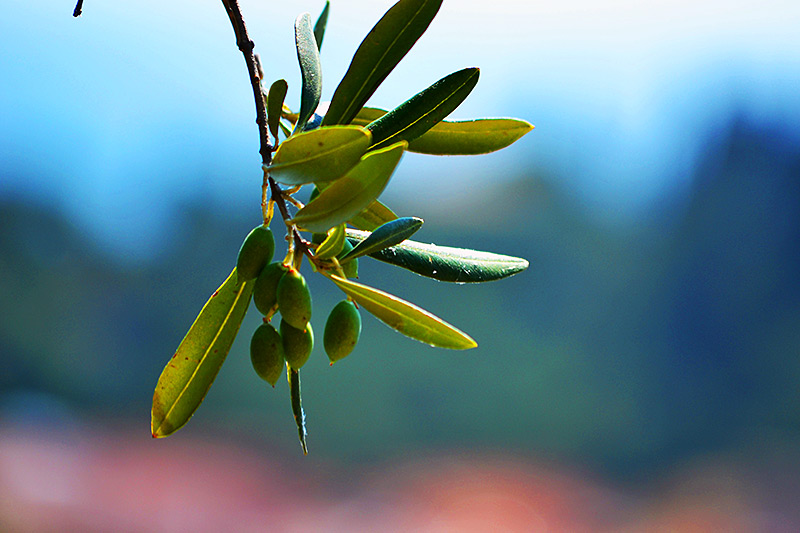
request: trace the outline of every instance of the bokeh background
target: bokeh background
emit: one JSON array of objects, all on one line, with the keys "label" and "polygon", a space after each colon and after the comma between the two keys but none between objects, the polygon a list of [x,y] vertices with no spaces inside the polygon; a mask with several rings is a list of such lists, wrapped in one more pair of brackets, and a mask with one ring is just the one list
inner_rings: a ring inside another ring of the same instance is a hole
[{"label": "bokeh background", "polygon": [[[311,455],[301,455],[284,380],[272,391],[252,373],[247,341],[259,318],[251,312],[213,388],[188,427],[166,440],[149,437],[149,407],[156,378],[207,297],[228,274],[243,236],[259,221],[260,167],[252,98],[243,62],[221,2],[86,2],[84,17],[72,19],[72,2],[47,0],[6,4],[0,27],[0,530],[235,531],[601,531],[796,531],[800,526],[800,90],[800,6],[794,0],[553,2],[447,0],[428,32],[369,102],[391,108],[451,71],[475,64],[483,69],[478,87],[452,117],[517,116],[536,124],[535,130],[504,152],[464,159],[406,155],[383,198],[399,213],[427,220],[415,239],[523,256],[531,269],[508,280],[475,286],[439,283],[362,259],[362,280],[416,302],[475,336],[480,348],[463,353],[437,350],[407,339],[365,315],[362,342],[349,358],[330,368],[320,346],[302,372]],[[284,76],[291,86],[287,102],[297,102],[299,81],[291,26],[299,11],[319,12],[323,2],[240,2],[269,81]],[[329,98],[361,39],[392,1],[334,1],[322,54],[324,98]],[[312,277],[317,332],[341,293]]]}]

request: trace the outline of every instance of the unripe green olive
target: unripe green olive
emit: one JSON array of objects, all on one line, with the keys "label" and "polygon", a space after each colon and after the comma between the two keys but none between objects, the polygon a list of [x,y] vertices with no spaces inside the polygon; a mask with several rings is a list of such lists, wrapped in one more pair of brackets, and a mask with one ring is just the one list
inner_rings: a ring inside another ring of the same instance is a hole
[{"label": "unripe green olive", "polygon": [[271,230],[267,227],[262,225],[255,228],[250,232],[244,240],[239,251],[236,264],[239,280],[249,281],[256,278],[267,264],[271,261],[274,254],[275,244]]},{"label": "unripe green olive", "polygon": [[271,310],[277,302],[277,287],[281,278],[289,269],[289,267],[280,262],[273,262],[264,267],[255,282],[253,293],[253,300],[257,309],[264,315],[268,315]]},{"label": "unripe green olive", "polygon": [[329,359],[332,363],[345,357],[351,353],[358,341],[361,330],[361,318],[359,312],[354,303],[348,300],[343,300],[336,305],[331,312],[326,322],[323,339],[324,347]]},{"label": "unripe green olive", "polygon": [[281,336],[272,324],[264,323],[259,326],[255,331],[252,337],[250,345],[250,351],[252,366],[258,375],[273,386],[275,385],[282,372],[285,362],[285,358],[282,340]]},{"label": "unripe green olive", "polygon": [[299,369],[306,363],[312,351],[314,343],[314,337],[312,327],[310,323],[307,324],[305,330],[301,330],[294,327],[287,323],[285,319],[281,319],[280,332],[283,343],[283,349],[286,360],[293,369]]},{"label": "unripe green olive", "polygon": [[[342,268],[346,278],[358,278],[358,258],[355,258],[348,261],[342,265]],[[341,258],[352,250],[353,246],[348,239],[345,239],[344,247],[340,253],[336,258]]]},{"label": "unripe green olive", "polygon": [[311,317],[312,305],[310,292],[303,276],[295,268],[290,268],[280,279],[277,288],[277,302],[282,318],[288,323],[298,329],[304,330]]}]

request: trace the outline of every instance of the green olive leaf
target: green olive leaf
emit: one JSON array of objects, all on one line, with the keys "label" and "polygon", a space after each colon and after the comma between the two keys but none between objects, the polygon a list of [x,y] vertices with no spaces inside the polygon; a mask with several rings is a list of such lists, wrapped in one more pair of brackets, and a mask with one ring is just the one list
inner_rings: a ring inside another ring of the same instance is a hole
[{"label": "green olive leaf", "polygon": [[[482,118],[462,121],[441,121],[425,133],[409,142],[408,151],[432,155],[473,155],[489,153],[507,147],[532,130],[534,126],[523,120],[512,118]],[[365,126],[385,115],[386,111],[376,108],[364,107],[350,124]]]},{"label": "green olive leaf", "polygon": [[213,382],[228,353],[238,331],[249,304],[254,281],[237,284],[237,274],[235,268],[231,274],[207,302],[161,374],[154,392],[151,416],[151,431],[154,438],[169,436],[183,426],[197,409]]},{"label": "green olive leaf", "polygon": [[334,180],[342,177],[356,165],[371,144],[371,133],[361,126],[333,126],[296,134],[281,143],[275,153],[271,165],[266,168],[275,181],[290,185],[298,185],[313,182],[322,182]]},{"label": "green olive leaf", "polygon": [[346,234],[346,224],[342,223],[333,227],[329,230],[325,239],[316,249],[315,256],[320,259],[329,259],[338,255],[343,250]]},{"label": "green olive leaf", "polygon": [[373,149],[382,147],[389,143],[394,143],[400,140],[411,141],[423,134],[451,113],[470,93],[478,81],[479,68],[466,68],[448,75],[414,96],[390,112],[366,126],[373,134]]},{"label": "green olive leaf", "polygon": [[409,151],[434,155],[473,155],[484,154],[499,150],[510,145],[532,130],[534,126],[525,121],[512,118],[486,118],[463,121],[443,121],[436,125],[424,134],[409,143]]},{"label": "green olive leaf", "polygon": [[407,53],[426,30],[440,8],[442,0],[400,0],[391,8],[385,14],[372,29],[359,46],[344,77],[334,92],[329,109],[323,120],[323,125],[349,124],[376,89]]},{"label": "green olive leaf", "polygon": [[388,293],[372,288],[356,282],[335,276],[329,275],[330,279],[344,292],[365,309],[390,327],[411,338],[433,346],[452,349],[467,349],[476,347],[477,343],[465,333],[432,314],[414,305]]},{"label": "green olive leaf", "polygon": [[345,176],[326,186],[315,199],[299,210],[290,222],[312,232],[325,233],[333,226],[346,222],[372,204],[384,190],[407,145],[404,141],[383,149],[369,153]]},{"label": "green olive leaf", "polygon": [[277,141],[282,109],[288,88],[287,82],[283,79],[279,79],[271,85],[268,93],[267,104],[268,126],[269,130],[273,137]]},{"label": "green olive leaf", "polygon": [[298,118],[293,133],[301,132],[319,104],[322,90],[322,77],[319,50],[311,27],[310,14],[304,12],[295,20],[295,36],[297,55],[301,70],[302,78],[301,105]]},{"label": "green olive leaf", "polygon": [[327,24],[330,6],[330,2],[326,0],[326,3],[314,26],[314,30],[313,30],[315,39],[318,49],[321,51],[322,44]]},{"label": "green olive leaf", "polygon": [[290,388],[290,393],[292,409],[295,421],[298,429],[298,433],[304,455],[308,455],[308,451],[306,439],[307,435],[305,423],[305,414],[302,405],[299,371],[293,368],[287,363],[287,376]]},{"label": "green olive leaf", "polygon": [[[409,240],[400,244],[369,254],[373,258],[407,269],[420,275],[447,282],[466,283],[488,282],[511,276],[528,268],[529,263],[526,259],[486,252],[427,244]],[[348,240],[356,244],[370,236],[369,232],[347,229]]]},{"label": "green olive leaf", "polygon": [[396,245],[403,242],[421,228],[423,221],[421,218],[413,217],[402,217],[386,223],[375,229],[369,236],[359,243],[348,253],[339,260],[340,263]]}]

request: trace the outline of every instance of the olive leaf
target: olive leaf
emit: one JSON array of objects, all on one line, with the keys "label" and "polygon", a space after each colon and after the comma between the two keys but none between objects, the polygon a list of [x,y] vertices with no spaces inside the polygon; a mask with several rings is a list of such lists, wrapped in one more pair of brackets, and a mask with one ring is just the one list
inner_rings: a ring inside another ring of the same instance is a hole
[{"label": "olive leaf", "polygon": [[358,163],[371,143],[371,133],[361,126],[333,126],[296,134],[281,143],[275,153],[271,165],[266,168],[275,180],[285,184],[294,185],[335,180],[343,176]]},{"label": "olive leaf", "polygon": [[235,268],[217,291],[212,294],[163,371],[157,383],[154,394],[151,415],[151,430],[153,438],[169,436],[183,426],[197,409],[213,382],[228,353],[238,331],[249,304],[254,281],[237,284],[237,273]]},{"label": "olive leaf", "polygon": [[313,32],[318,49],[321,51],[322,44],[327,24],[330,6],[330,2],[326,0],[326,3],[314,26]]},{"label": "olive leaf", "polygon": [[396,245],[404,241],[420,229],[423,223],[422,219],[415,217],[402,217],[386,223],[375,229],[369,236],[359,243],[348,253],[338,260],[340,263]]},{"label": "olive leaf", "polygon": [[362,212],[349,220],[349,223],[361,230],[371,231],[385,223],[398,218],[396,214],[389,208],[379,201],[376,200]]},{"label": "olive leaf", "polygon": [[353,281],[344,279],[337,276],[329,275],[327,276],[344,292],[362,307],[392,328],[411,338],[433,346],[452,349],[469,349],[477,346],[476,342],[465,333],[425,310],[390,294]]},{"label": "olive leaf", "polygon": [[344,77],[335,90],[329,109],[323,120],[323,125],[349,124],[376,89],[407,53],[426,30],[440,8],[442,0],[401,0],[388,10],[363,40],[356,52]]},{"label": "olive leaf", "polygon": [[466,68],[448,75],[414,96],[390,112],[366,126],[372,133],[373,149],[382,147],[389,143],[394,143],[400,140],[412,141],[427,131],[451,113],[469,94],[477,83],[479,75],[479,68]]},{"label": "olive leaf", "polygon": [[287,81],[283,79],[278,79],[270,87],[267,97],[267,105],[268,127],[273,138],[277,140],[282,110],[288,87]]},{"label": "olive leaf", "polygon": [[[462,121],[441,121],[425,133],[409,142],[408,151],[432,155],[474,155],[490,153],[511,145],[535,127],[524,120],[509,118],[482,118]],[[364,107],[350,124],[366,126],[385,115],[386,111],[376,108]]]},{"label": "olive leaf", "polygon": [[287,362],[287,378],[289,382],[291,403],[294,418],[298,429],[298,433],[304,455],[308,455],[308,451],[306,439],[307,435],[305,423],[305,415],[302,404],[299,370],[292,368]]},{"label": "olive leaf", "polygon": [[317,185],[321,191],[319,195],[296,213],[295,217],[290,222],[312,232],[323,233],[333,226],[346,222],[363,211],[382,193],[401,157],[407,145],[404,141],[380,150],[369,153],[345,176],[324,187]]},{"label": "olive leaf", "polygon": [[319,50],[311,26],[309,13],[303,13],[295,20],[295,36],[297,55],[300,66],[302,77],[301,104],[299,115],[293,133],[301,132],[319,104],[322,90],[322,77]]},{"label": "olive leaf", "polygon": [[329,259],[339,255],[343,248],[346,237],[346,225],[342,223],[331,228],[328,232],[326,237],[320,245],[316,248],[315,257],[321,259]]},{"label": "olive leaf", "polygon": [[[492,281],[511,276],[528,268],[529,263],[526,259],[486,252],[421,243],[409,239],[400,244],[369,254],[373,258],[407,269],[420,275],[443,281],[461,283],[472,283]],[[368,238],[369,232],[348,229],[347,233],[349,241],[356,244]]]}]

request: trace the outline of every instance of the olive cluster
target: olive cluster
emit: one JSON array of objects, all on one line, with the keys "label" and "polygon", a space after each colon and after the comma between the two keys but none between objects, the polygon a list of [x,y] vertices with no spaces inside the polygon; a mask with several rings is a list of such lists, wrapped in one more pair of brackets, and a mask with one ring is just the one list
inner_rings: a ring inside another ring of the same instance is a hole
[{"label": "olive cluster", "polygon": [[[275,243],[271,230],[265,226],[258,226],[249,233],[241,246],[237,260],[237,273],[241,281],[255,280],[253,291],[253,301],[257,309],[264,317],[264,322],[255,331],[252,337],[250,347],[251,362],[257,374],[274,387],[286,364],[296,370],[302,367],[308,360],[314,345],[314,333],[310,322],[312,311],[312,299],[306,280],[293,265],[282,262],[273,262]],[[350,355],[360,337],[361,321],[359,312],[353,301],[343,300],[334,307],[327,320],[324,332],[323,345],[331,363]],[[280,312],[281,318],[279,330],[269,322],[276,312]]]}]

